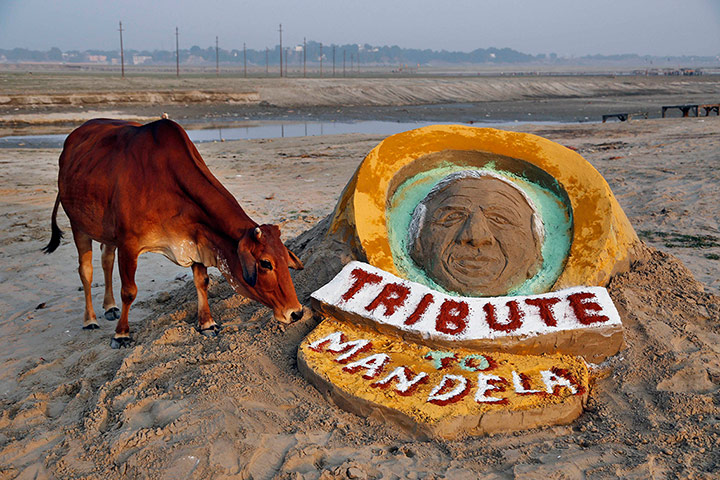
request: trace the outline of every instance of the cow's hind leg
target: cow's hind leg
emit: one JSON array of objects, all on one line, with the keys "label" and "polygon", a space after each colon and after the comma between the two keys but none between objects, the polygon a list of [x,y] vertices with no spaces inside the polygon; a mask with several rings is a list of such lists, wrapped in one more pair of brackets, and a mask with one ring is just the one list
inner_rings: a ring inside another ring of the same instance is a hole
[{"label": "cow's hind leg", "polygon": [[91,330],[100,328],[98,324],[92,303],[91,290],[91,286],[93,277],[92,256],[92,241],[89,236],[77,230],[73,229],[73,234],[74,240],[78,253],[79,267],[78,271],[83,287],[85,299],[85,309],[83,323],[83,329]]},{"label": "cow's hind leg", "polygon": [[105,284],[105,291],[103,303],[104,316],[107,320],[112,321],[117,320],[120,316],[120,310],[117,306],[113,295],[112,278],[116,247],[111,245],[103,244],[101,245],[102,259],[102,266],[104,274]]},{"label": "cow's hind leg", "polygon": [[219,329],[218,325],[212,319],[209,307],[207,291],[209,282],[206,266],[200,263],[193,263],[192,268],[194,283],[196,287],[198,299],[198,329],[201,334],[212,337],[216,336]]},{"label": "cow's hind leg", "polygon": [[125,248],[120,248],[118,252],[118,263],[121,282],[121,294],[122,306],[121,315],[116,327],[116,331],[111,343],[111,348],[116,349],[129,346],[132,340],[130,334],[128,317],[130,307],[136,297],[137,289],[134,278],[137,266],[138,252]]}]

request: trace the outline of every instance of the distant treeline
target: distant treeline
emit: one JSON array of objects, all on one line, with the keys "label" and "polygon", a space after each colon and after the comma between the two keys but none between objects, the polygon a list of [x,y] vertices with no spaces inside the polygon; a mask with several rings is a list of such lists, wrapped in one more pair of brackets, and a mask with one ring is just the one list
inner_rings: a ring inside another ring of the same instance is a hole
[{"label": "distant treeline", "polygon": [[[370,45],[347,44],[334,46],[336,63],[343,61],[343,53],[348,67],[350,63],[395,65],[402,64],[423,65],[434,62],[451,63],[519,63],[533,61],[536,57],[507,48],[477,49],[471,52],[456,52],[413,49],[407,49],[396,46],[374,47]],[[82,63],[91,62],[115,63],[120,61],[120,50],[109,51],[93,50],[79,51],[75,50],[63,51],[55,47],[47,51],[39,51],[20,48],[15,48],[10,50],[0,49],[0,60],[11,62],[25,61],[70,62]],[[127,64],[167,64],[175,62],[175,51],[157,50],[134,50],[128,49],[124,51]],[[212,64],[216,62],[216,47],[201,48],[196,45],[188,49],[180,49],[180,63]],[[280,47],[277,45],[267,50],[247,49],[245,53],[248,65],[279,64]],[[333,45],[322,45],[318,42],[310,41],[307,45],[306,59],[308,63],[319,63],[322,54],[323,62],[332,62]],[[243,49],[229,50],[220,48],[217,54],[221,63],[244,63]],[[283,48],[290,64],[297,64],[303,61],[302,44]]]},{"label": "distant treeline", "polygon": [[[308,41],[305,54],[308,64],[320,63],[321,55],[324,63],[332,62],[334,48],[336,65],[342,65],[344,57],[348,68],[352,65],[404,65],[410,67],[417,65],[448,64],[528,63],[539,62],[545,63],[626,62],[644,63],[683,62],[715,62],[717,57],[655,57],[632,54],[618,55],[594,55],[569,59],[557,57],[556,53],[531,55],[508,48],[479,48],[469,52],[403,48],[396,46],[372,46],[368,44],[324,45],[314,41]],[[24,61],[43,62],[93,63],[120,64],[120,51],[87,50],[83,51],[73,50],[63,51],[58,48],[43,51],[16,48],[12,49],[0,49],[0,62],[20,62]],[[247,49],[244,57],[242,49],[219,49],[217,55],[221,63],[242,64],[246,59],[248,66],[278,65],[280,56],[280,49],[277,45],[266,50]],[[158,65],[175,63],[175,51],[157,50],[136,50],[128,49],[124,52],[126,65]],[[209,65],[216,63],[216,48],[194,46],[179,51],[180,62],[184,64]],[[303,45],[293,45],[282,49],[290,67],[303,63]]]}]

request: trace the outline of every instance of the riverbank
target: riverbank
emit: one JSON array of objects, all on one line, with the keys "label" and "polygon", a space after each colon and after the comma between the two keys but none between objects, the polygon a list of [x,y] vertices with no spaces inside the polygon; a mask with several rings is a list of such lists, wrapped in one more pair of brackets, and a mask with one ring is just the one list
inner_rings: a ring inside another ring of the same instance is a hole
[{"label": "riverbank", "polygon": [[244,121],[420,121],[461,123],[531,121],[577,122],[600,121],[603,114],[626,112],[647,112],[650,118],[659,118],[662,105],[693,103],[714,103],[720,87],[720,76],[681,77],[611,76],[456,77],[301,78],[218,78],[208,75],[197,75],[181,78],[158,75],[131,76],[123,80],[109,74],[0,72],[0,135],[25,134],[31,129],[43,128],[43,133],[59,133],[96,117],[122,118],[145,122],[167,113],[186,128],[202,126],[227,126]]}]

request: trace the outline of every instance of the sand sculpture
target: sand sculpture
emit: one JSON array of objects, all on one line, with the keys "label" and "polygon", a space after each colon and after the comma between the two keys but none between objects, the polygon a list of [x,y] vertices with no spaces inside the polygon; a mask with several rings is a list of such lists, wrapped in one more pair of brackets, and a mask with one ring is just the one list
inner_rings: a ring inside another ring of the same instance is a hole
[{"label": "sand sculpture", "polygon": [[620,352],[623,344],[621,320],[604,286],[614,274],[627,270],[639,240],[601,175],[577,153],[542,138],[526,134],[453,125],[428,127],[389,137],[369,153],[342,194],[327,234],[349,244],[354,258],[330,282],[312,294],[313,309],[324,321],[300,344],[297,361],[307,379],[345,410],[394,422],[418,434],[453,437],[461,433],[481,434],[572,422],[581,413],[588,395],[588,363],[598,363]]}]

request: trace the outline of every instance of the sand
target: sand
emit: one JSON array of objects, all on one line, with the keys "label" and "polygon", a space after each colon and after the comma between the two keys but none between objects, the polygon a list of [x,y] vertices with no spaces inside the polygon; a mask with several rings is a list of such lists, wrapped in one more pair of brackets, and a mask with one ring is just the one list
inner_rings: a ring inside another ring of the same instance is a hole
[{"label": "sand", "polygon": [[[0,332],[6,343],[0,351],[0,479],[59,478],[307,478],[715,478],[720,467],[720,408],[717,401],[720,378],[720,232],[717,227],[720,216],[720,118],[635,121],[621,124],[521,126],[515,128],[545,136],[577,150],[603,173],[639,235],[648,245],[645,259],[611,282],[609,289],[625,325],[627,350],[594,369],[588,410],[572,425],[451,441],[420,441],[389,425],[355,416],[326,401],[298,372],[295,355],[302,338],[317,324],[311,318],[284,328],[273,320],[269,309],[234,294],[216,271],[210,283],[211,312],[224,329],[216,340],[196,332],[196,296],[189,269],[181,269],[158,255],[141,256],[138,272],[138,298],[130,314],[134,347],[116,351],[108,347],[115,324],[103,321],[101,331],[81,330],[83,307],[75,253],[65,215],[59,214],[60,227],[68,234],[54,255],[39,253],[48,240],[59,149],[0,149],[0,231]],[[256,221],[280,223],[286,241],[314,227],[291,244],[307,265],[294,278],[303,303],[339,266],[339,258],[328,263],[329,247],[320,241],[324,217],[331,212],[343,187],[365,154],[381,140],[381,136],[347,135],[342,136],[224,142],[198,146],[207,163]],[[102,295],[99,252],[95,249],[95,308],[100,312]]]}]

